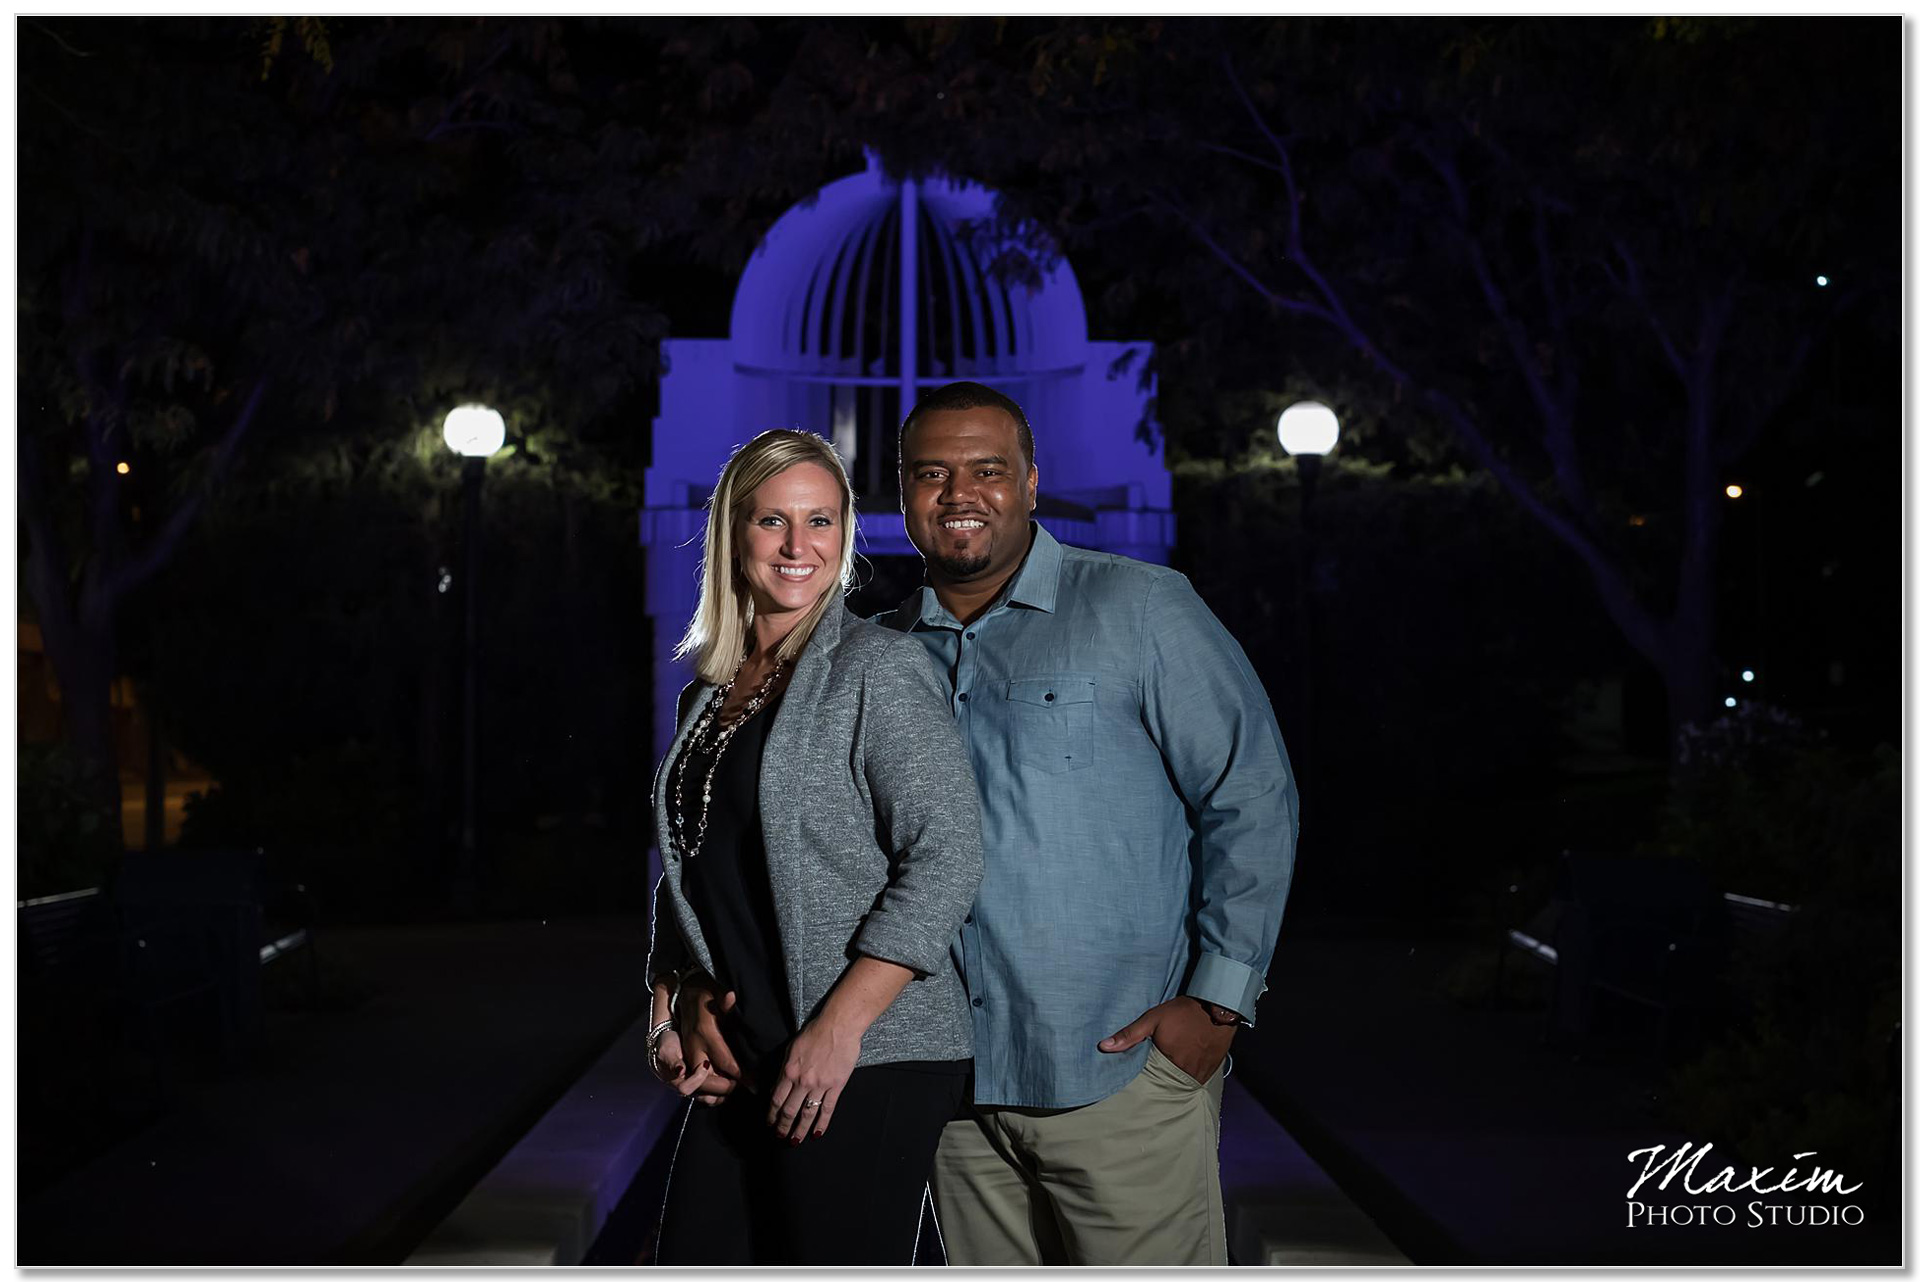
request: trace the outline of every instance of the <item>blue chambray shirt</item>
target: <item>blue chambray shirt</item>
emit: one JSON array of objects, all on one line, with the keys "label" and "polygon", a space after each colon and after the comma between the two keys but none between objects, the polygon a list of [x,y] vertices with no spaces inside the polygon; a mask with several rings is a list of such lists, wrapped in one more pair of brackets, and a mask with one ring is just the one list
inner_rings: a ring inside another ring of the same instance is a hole
[{"label": "blue chambray shirt", "polygon": [[953,705],[982,795],[986,873],[976,905],[961,927],[957,950],[974,1009],[976,1103],[1037,1108],[1075,1107],[1104,1099],[1129,1083],[1145,1064],[1146,1042],[1124,1054],[1101,1053],[1096,1044],[1164,1000],[1185,992],[1253,1017],[1290,884],[1297,833],[1298,794],[1270,701],[1240,648],[1181,575],[1164,567],[1060,544],[1036,522],[1027,559],[989,611],[965,628],[945,611],[928,585],[877,622],[918,635],[953,682]]}]

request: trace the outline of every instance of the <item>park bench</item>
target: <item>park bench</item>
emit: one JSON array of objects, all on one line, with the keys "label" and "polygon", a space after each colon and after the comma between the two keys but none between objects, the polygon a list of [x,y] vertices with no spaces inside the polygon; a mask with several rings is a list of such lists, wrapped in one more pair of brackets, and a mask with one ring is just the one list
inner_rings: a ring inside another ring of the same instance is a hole
[{"label": "park bench", "polygon": [[259,852],[169,851],[130,854],[108,885],[21,901],[17,904],[22,1001],[51,1002],[104,1001],[135,1045],[150,1053],[164,1075],[163,1045],[170,1029],[187,1026],[206,1037],[224,1062],[256,1042],[261,1030],[261,970],[266,964],[298,952],[310,968],[316,964],[312,908],[301,886],[277,886],[265,876]]},{"label": "park bench", "polygon": [[41,983],[97,970],[111,946],[110,905],[97,887],[21,901],[18,906],[18,959],[22,984]]},{"label": "park bench", "polygon": [[1512,963],[1550,967],[1552,975],[1551,1019],[1557,1033],[1581,1041],[1593,1032],[1596,998],[1604,998],[1650,1011],[1655,1017],[1655,1048],[1666,1055],[1677,1020],[1697,1015],[1719,1002],[1723,975],[1737,942],[1767,942],[1782,933],[1795,911],[1791,906],[1715,890],[1701,865],[1688,859],[1562,852],[1553,900],[1527,921],[1504,931],[1495,978],[1496,1001],[1502,995],[1505,968]]}]

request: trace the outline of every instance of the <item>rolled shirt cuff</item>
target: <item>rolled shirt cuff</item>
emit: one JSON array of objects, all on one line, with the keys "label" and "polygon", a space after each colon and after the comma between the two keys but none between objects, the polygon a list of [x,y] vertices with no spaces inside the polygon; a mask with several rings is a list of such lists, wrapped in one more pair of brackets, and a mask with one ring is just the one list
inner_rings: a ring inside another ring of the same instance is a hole
[{"label": "rolled shirt cuff", "polygon": [[915,978],[922,978],[935,972],[949,956],[946,940],[929,941],[924,932],[877,913],[869,915],[854,937],[852,947],[857,953],[903,966],[915,972]]},{"label": "rolled shirt cuff", "polygon": [[1238,1013],[1251,1024],[1254,1020],[1255,1002],[1265,990],[1264,976],[1246,964],[1215,954],[1202,952],[1199,956],[1192,973],[1182,991],[1184,995],[1211,1002]]}]

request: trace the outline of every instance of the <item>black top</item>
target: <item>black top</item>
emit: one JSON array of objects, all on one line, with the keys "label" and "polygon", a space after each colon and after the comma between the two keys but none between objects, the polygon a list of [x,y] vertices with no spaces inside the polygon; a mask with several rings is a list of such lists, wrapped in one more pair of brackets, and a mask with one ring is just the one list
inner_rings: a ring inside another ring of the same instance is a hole
[{"label": "black top", "polygon": [[[718,983],[736,993],[736,1007],[721,1018],[721,1030],[746,1073],[755,1077],[763,1063],[769,1072],[782,1062],[785,1045],[797,1030],[791,1019],[778,924],[773,903],[759,806],[758,787],[765,736],[780,703],[775,697],[738,728],[725,749],[712,782],[706,832],[696,855],[683,859],[682,886],[713,955]],[[701,787],[712,764],[711,755],[684,752],[675,769],[685,772],[680,791],[687,809],[685,831],[691,836],[698,828]]]}]

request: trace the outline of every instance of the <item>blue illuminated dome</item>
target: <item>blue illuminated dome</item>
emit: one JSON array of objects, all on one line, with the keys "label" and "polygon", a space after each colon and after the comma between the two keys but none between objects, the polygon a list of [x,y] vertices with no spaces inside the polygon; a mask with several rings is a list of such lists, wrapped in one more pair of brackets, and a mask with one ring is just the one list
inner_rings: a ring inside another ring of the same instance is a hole
[{"label": "blue illuminated dome", "polygon": [[1165,564],[1174,541],[1170,477],[1150,423],[1150,343],[1090,337],[1081,291],[1064,256],[1031,245],[996,222],[994,194],[978,185],[942,177],[897,180],[871,161],[863,171],[831,182],[781,216],[759,245],[736,286],[727,337],[677,337],[663,342],[659,410],[652,427],[639,538],[646,550],[646,604],[653,626],[654,746],[662,752],[672,735],[676,695],[687,674],[671,652],[694,605],[707,495],[731,451],[770,427],[800,428],[829,437],[846,465],[860,504],[861,553],[918,562],[899,509],[896,454],[899,423],[918,395],[952,381],[972,378],[1018,400],[1033,426],[1042,521],[1062,541]]},{"label": "blue illuminated dome", "polygon": [[[921,382],[974,378],[984,381],[1077,371],[1085,361],[1086,321],[1080,293],[1069,266],[1056,254],[1050,264],[995,227],[992,194],[975,184],[936,179],[907,185],[889,182],[877,165],[825,186],[814,200],[789,210],[770,231],[741,279],[734,301],[731,326],[736,362],[744,369],[832,380],[896,381],[902,377],[902,246],[914,257],[914,375]],[[913,218],[916,234],[909,240],[900,233],[903,218]]]}]

